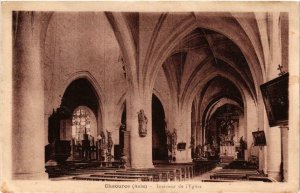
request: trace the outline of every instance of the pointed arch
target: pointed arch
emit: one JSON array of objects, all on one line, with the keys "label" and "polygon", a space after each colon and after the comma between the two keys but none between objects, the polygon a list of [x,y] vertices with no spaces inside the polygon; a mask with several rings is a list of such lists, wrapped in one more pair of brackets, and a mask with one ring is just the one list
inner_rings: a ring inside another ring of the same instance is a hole
[{"label": "pointed arch", "polygon": [[84,79],[88,81],[88,83],[90,83],[98,102],[98,110],[96,114],[97,114],[98,120],[98,131],[100,131],[102,126],[103,126],[103,120],[105,119],[104,110],[105,97],[103,93],[102,89],[95,78],[94,77],[89,71],[78,71],[68,76],[68,77],[64,83],[62,84],[64,85],[61,89],[59,93],[60,93],[60,96],[63,96],[68,87],[75,81],[79,79]]},{"label": "pointed arch", "polygon": [[[149,67],[149,70],[146,75],[148,77],[145,84],[148,84],[150,88],[153,88],[157,73],[162,64],[171,53],[176,46],[178,42],[182,40],[188,34],[198,27],[215,31],[227,37],[238,46],[245,57],[250,69],[254,82],[256,92],[257,94],[259,89],[257,85],[260,85],[265,79],[265,75],[264,70],[261,66],[260,62],[256,55],[251,54],[256,51],[251,43],[251,41],[247,35],[243,31],[240,25],[233,19],[229,20],[221,17],[216,18],[216,15],[212,18],[204,17],[206,18],[200,18],[196,16],[197,20],[195,17],[191,17],[185,20],[178,26],[173,31],[165,42],[161,43],[159,48],[155,49],[156,53],[150,58],[148,62],[151,67]],[[228,28],[232,28],[234,30],[228,30]],[[222,20],[222,22],[219,21]]]}]

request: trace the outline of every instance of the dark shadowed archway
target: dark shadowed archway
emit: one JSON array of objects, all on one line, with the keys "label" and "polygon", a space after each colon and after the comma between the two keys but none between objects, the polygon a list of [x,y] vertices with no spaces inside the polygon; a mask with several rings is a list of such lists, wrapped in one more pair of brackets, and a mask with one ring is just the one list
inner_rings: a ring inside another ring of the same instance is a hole
[{"label": "dark shadowed archway", "polygon": [[152,97],[152,152],[153,160],[161,160],[166,161],[168,160],[167,139],[165,129],[166,124],[165,121],[165,115],[163,107],[159,99],[153,94]]}]

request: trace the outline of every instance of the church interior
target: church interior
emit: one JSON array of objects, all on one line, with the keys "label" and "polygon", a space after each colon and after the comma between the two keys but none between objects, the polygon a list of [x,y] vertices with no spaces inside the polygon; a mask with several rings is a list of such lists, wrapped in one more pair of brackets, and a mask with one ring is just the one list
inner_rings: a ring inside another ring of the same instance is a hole
[{"label": "church interior", "polygon": [[288,140],[289,126],[288,119],[289,17],[287,12],[131,12],[44,12],[14,11],[12,15],[13,59],[13,133],[13,161],[12,172],[15,179],[85,180],[94,181],[189,181],[220,182],[243,181],[286,182],[288,178]]}]

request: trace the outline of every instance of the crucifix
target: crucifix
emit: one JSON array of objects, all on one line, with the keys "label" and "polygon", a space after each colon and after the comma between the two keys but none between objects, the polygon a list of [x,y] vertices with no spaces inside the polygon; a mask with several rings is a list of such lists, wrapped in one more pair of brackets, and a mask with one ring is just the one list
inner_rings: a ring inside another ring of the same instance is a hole
[{"label": "crucifix", "polygon": [[280,76],[286,73],[284,72],[286,71],[281,70],[283,69],[283,66],[279,64],[277,70],[281,71],[280,72],[278,75]]}]

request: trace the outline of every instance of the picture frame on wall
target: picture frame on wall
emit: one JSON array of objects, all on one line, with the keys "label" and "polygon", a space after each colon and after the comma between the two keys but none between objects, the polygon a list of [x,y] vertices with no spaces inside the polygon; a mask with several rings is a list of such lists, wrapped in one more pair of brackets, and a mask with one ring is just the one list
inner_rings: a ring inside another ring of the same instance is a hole
[{"label": "picture frame on wall", "polygon": [[184,151],[186,148],[186,143],[182,142],[180,143],[178,143],[177,146],[177,150],[180,151]]},{"label": "picture frame on wall", "polygon": [[255,146],[265,146],[267,145],[266,140],[265,134],[264,131],[255,131],[257,132],[252,132],[253,138],[254,147]]},{"label": "picture frame on wall", "polygon": [[262,94],[267,114],[270,127],[282,125],[284,125],[288,123],[288,110],[289,106],[288,91],[288,82],[289,74],[287,73],[283,75],[263,84],[260,87]]}]

